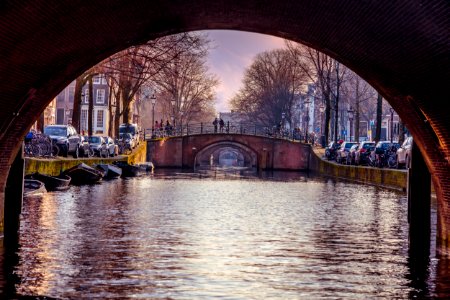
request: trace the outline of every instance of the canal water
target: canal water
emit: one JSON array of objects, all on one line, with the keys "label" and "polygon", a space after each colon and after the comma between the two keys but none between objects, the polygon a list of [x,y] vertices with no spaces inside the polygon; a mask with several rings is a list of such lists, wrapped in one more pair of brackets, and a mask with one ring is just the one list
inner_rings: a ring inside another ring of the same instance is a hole
[{"label": "canal water", "polygon": [[72,187],[66,192],[52,192],[39,197],[25,199],[20,231],[19,246],[15,254],[1,257],[5,269],[0,289],[9,295],[50,297],[60,299],[215,299],[410,299],[436,296],[436,278],[439,271],[438,260],[432,255],[423,266],[417,267],[408,250],[407,202],[405,194],[381,188],[309,176],[303,173],[266,173],[261,176],[240,176],[238,172],[204,171],[198,174],[156,170],[154,174],[135,178],[106,181],[96,185]]}]

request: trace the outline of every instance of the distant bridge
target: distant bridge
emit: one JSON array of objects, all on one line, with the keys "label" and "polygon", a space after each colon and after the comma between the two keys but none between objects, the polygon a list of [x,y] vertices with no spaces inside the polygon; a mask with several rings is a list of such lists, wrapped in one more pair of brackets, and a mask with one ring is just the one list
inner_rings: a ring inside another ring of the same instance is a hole
[{"label": "distant bridge", "polygon": [[215,129],[212,125],[197,124],[196,126],[189,126],[154,130],[146,130],[145,135],[147,139],[147,159],[153,162],[156,167],[187,168],[193,169],[203,166],[227,166],[244,167],[260,169],[301,170],[307,170],[310,151],[310,146],[299,141],[300,134],[294,131],[282,130],[249,124],[242,124]]}]

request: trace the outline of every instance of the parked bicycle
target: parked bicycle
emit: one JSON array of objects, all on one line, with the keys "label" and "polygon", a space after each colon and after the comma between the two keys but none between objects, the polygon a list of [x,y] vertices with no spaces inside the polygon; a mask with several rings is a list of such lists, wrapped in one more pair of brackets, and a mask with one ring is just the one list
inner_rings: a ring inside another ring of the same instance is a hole
[{"label": "parked bicycle", "polygon": [[24,152],[26,156],[39,157],[43,156],[46,157],[56,157],[59,153],[59,149],[47,135],[33,131],[29,131],[31,132],[26,136],[25,141]]}]

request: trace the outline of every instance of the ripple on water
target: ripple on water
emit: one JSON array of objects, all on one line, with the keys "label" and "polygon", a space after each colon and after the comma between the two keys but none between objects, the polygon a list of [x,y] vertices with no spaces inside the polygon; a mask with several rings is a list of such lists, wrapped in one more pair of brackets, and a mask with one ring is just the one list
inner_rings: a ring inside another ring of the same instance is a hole
[{"label": "ripple on water", "polygon": [[403,194],[373,187],[309,178],[305,174],[271,179],[226,179],[202,178],[166,174],[162,176],[144,177],[124,180],[106,181],[99,185],[72,187],[65,193],[48,193],[38,200],[25,201],[20,233],[19,263],[14,269],[19,280],[16,285],[17,293],[24,295],[44,295],[59,298],[140,298],[208,299],[213,298],[238,299],[359,298],[409,298],[416,290],[409,278],[408,251],[407,204]]}]

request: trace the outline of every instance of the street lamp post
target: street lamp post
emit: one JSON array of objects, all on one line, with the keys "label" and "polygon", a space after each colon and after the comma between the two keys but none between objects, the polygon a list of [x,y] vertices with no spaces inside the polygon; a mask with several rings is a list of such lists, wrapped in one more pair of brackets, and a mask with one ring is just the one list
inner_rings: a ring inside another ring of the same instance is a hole
[{"label": "street lamp post", "polygon": [[393,122],[394,110],[391,106],[390,110],[391,114],[390,135],[390,141],[392,145],[393,142]]},{"label": "street lamp post", "polygon": [[156,101],[156,97],[155,94],[153,94],[150,99],[151,99],[152,107],[152,128],[151,126],[152,130],[152,139],[154,136],[154,122],[155,124],[154,117],[154,113]]},{"label": "street lamp post", "polygon": [[323,134],[324,129],[323,128],[323,115],[326,107],[325,106],[322,102],[319,107],[319,109],[321,116],[320,130],[321,136],[321,143],[322,147],[325,147],[325,142]]},{"label": "street lamp post", "polygon": [[305,143],[309,142],[308,141],[308,136],[309,118],[309,106],[311,102],[310,99],[306,99],[304,103],[306,111],[305,122]]},{"label": "street lamp post", "polygon": [[176,125],[174,124],[175,116],[175,106],[176,102],[175,99],[173,99],[171,100],[172,110],[172,125]]},{"label": "street lamp post", "polygon": [[350,123],[350,143],[352,140],[352,134],[353,124],[354,110],[352,106],[351,105],[348,111],[348,116]]}]

